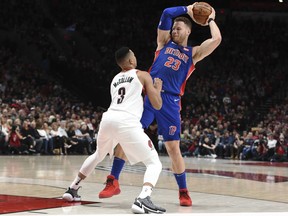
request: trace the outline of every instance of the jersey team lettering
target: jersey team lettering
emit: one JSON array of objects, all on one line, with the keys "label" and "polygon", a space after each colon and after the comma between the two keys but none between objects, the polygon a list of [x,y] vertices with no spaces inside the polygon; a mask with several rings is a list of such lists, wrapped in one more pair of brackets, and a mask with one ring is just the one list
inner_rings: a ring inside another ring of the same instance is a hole
[{"label": "jersey team lettering", "polygon": [[120,84],[127,82],[131,83],[132,82],[134,78],[132,77],[122,77],[124,78],[120,78],[117,82],[113,83],[113,85],[115,88]]},{"label": "jersey team lettering", "polygon": [[181,51],[178,50],[180,49],[176,49],[169,47],[167,47],[164,54],[170,54],[176,56],[180,59],[184,61],[186,63],[188,62],[189,58],[186,54],[181,52]]}]

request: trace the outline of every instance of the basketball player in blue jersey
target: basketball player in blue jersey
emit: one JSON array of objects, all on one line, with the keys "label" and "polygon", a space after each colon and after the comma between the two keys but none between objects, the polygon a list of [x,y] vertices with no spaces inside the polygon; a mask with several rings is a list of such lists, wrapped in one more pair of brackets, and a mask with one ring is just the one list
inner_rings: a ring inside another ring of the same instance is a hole
[{"label": "basketball player in blue jersey", "polygon": [[[158,77],[163,80],[162,96],[163,104],[161,110],[155,110],[146,96],[144,106],[144,110],[141,121],[143,128],[147,128],[155,118],[158,125],[158,133],[164,137],[165,146],[172,163],[172,170],[179,188],[179,198],[181,206],[191,206],[192,202],[187,189],[186,181],[185,164],[180,150],[181,116],[180,118],[181,102],[181,97],[184,93],[185,85],[187,80],[194,70],[197,63],[212,53],[219,45],[222,39],[220,31],[215,21],[215,10],[212,8],[212,12],[204,26],[210,26],[211,37],[198,46],[191,47],[187,45],[189,36],[192,29],[192,25],[190,21],[187,17],[180,15],[188,14],[193,20],[193,5],[186,6],[167,8],[163,11],[158,27],[157,42],[157,48],[155,54],[154,61],[149,71],[152,77]],[[99,198],[106,198],[118,194],[120,190],[118,181],[119,175],[125,162],[125,157],[121,148],[115,149],[115,155],[111,173],[107,178],[107,184],[103,191],[99,193]]]}]

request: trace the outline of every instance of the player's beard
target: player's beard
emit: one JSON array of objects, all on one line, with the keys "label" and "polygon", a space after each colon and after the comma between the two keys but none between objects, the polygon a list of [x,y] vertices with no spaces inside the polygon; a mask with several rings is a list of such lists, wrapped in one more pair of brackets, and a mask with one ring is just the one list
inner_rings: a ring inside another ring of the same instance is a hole
[{"label": "player's beard", "polygon": [[177,45],[180,41],[180,39],[179,35],[175,34],[171,36],[173,37],[172,38],[173,42],[177,43]]}]

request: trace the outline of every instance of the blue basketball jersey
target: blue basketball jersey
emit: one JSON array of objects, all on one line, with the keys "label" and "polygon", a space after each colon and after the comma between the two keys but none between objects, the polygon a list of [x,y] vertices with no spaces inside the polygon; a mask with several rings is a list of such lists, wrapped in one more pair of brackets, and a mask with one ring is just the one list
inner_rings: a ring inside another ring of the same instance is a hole
[{"label": "blue basketball jersey", "polygon": [[157,77],[163,80],[163,88],[164,92],[182,96],[184,93],[186,82],[194,70],[195,68],[192,59],[192,47],[183,47],[178,45],[171,40],[161,49],[155,52],[155,56],[154,61],[152,65],[149,70],[150,74],[153,78]]},{"label": "blue basketball jersey", "polygon": [[194,70],[195,68],[192,59],[192,47],[183,47],[178,45],[171,41],[170,41],[160,50],[156,51],[154,61],[149,70],[151,77],[153,78],[157,77],[163,80],[163,87],[162,98],[163,104],[161,110],[155,110],[146,96],[144,103],[144,110],[141,121],[143,128],[147,128],[156,117],[158,128],[158,133],[164,137],[164,141],[179,140],[181,131],[181,119],[180,115],[181,105],[181,97],[184,93],[186,82]]}]

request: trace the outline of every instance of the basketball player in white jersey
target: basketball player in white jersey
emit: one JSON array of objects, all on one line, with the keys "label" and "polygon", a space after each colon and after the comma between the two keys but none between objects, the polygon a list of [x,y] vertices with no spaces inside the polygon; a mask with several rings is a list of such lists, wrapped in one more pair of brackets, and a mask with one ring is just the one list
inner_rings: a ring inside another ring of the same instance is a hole
[{"label": "basketball player in white jersey", "polygon": [[145,133],[140,122],[143,110],[143,104],[142,91],[144,87],[146,93],[154,108],[159,110],[162,106],[162,100],[160,94],[162,87],[162,81],[155,77],[154,83],[149,73],[135,69],[137,65],[137,61],[133,52],[127,47],[123,47],[115,52],[115,57],[117,64],[121,67],[122,71],[113,78],[110,88],[111,98],[111,104],[107,111],[103,114],[97,139],[97,148],[96,152],[88,157],[84,162],[77,175],[66,192],[64,193],[63,198],[68,201],[80,201],[81,197],[77,193],[80,186],[80,182],[93,172],[95,168],[105,157],[109,153],[111,158],[113,155],[114,147],[119,143],[131,165],[142,161],[146,166],[146,171],[144,175],[143,187],[141,192],[132,205],[132,213],[164,213],[166,210],[153,204],[150,198],[153,188],[158,180],[162,167],[160,160],[152,142]]}]

